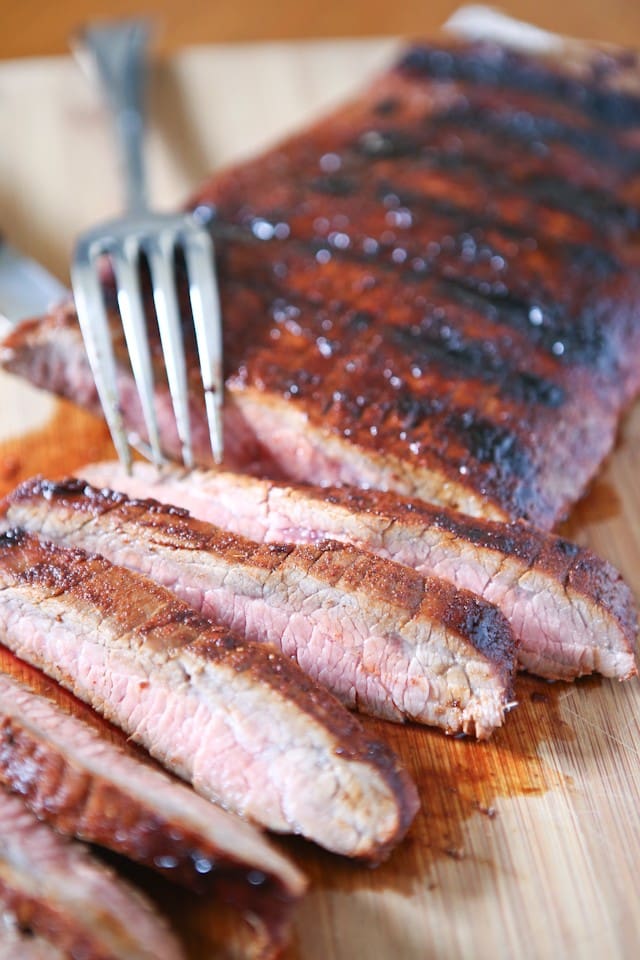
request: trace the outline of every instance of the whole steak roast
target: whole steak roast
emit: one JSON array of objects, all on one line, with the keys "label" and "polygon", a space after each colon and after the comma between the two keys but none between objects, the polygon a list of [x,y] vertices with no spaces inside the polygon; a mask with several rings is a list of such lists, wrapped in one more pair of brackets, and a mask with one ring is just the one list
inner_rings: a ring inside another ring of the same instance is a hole
[{"label": "whole steak roast", "polygon": [[[226,375],[225,434],[227,466],[295,480],[353,483],[394,490],[492,519],[524,518],[544,528],[553,528],[583,491],[613,444],[620,413],[638,391],[640,368],[635,358],[640,344],[638,246],[640,219],[640,102],[637,58],[629,53],[592,51],[565,61],[517,52],[492,43],[447,42],[443,45],[415,45],[349,104],[263,155],[213,177],[191,201],[215,237],[224,318]],[[41,385],[85,403],[97,403],[72,308],[64,307],[45,319],[23,324],[3,343],[2,363]],[[206,463],[206,432],[196,360],[192,364],[193,417],[201,464]],[[166,451],[179,451],[165,385],[157,386]],[[128,368],[122,363],[121,402],[133,429],[141,426]]]}]

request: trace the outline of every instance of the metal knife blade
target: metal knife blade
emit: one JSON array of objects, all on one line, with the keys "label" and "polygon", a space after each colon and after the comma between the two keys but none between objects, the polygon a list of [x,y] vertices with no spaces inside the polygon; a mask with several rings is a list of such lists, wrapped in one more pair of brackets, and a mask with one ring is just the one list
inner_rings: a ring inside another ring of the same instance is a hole
[{"label": "metal knife blade", "polygon": [[[40,264],[22,254],[4,240],[0,234],[0,341],[20,320],[44,315],[55,305],[72,298],[72,293]],[[128,443],[137,450],[147,459],[151,459],[151,451],[147,444],[135,433],[129,433]]]},{"label": "metal knife blade", "polygon": [[71,294],[62,284],[39,264],[20,253],[0,237],[0,334],[6,332],[20,320],[44,314],[55,304],[69,298]]}]

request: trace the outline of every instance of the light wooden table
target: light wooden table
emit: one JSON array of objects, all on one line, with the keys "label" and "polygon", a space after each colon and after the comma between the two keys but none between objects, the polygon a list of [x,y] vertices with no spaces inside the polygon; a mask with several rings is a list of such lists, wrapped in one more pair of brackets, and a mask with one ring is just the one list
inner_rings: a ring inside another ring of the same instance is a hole
[{"label": "light wooden table", "polygon": [[[520,703],[502,730],[487,745],[447,739],[436,732],[372,724],[399,752],[417,780],[424,806],[407,840],[378,871],[355,867],[301,844],[289,846],[314,883],[299,913],[288,960],[469,960],[636,958],[640,931],[640,684],[594,681],[552,686],[521,678],[516,692]],[[171,57],[156,73],[150,158],[154,193],[170,205],[185,197],[208,168],[255,149],[350,92],[392,55],[392,40],[324,44],[202,47]],[[0,221],[14,239],[64,278],[73,236],[82,226],[116,209],[119,191],[103,113],[68,59],[0,64]],[[315,29],[325,33],[425,32],[442,19],[447,3],[351,4],[341,11],[311,6],[307,17],[291,3],[266,5],[218,4],[170,5],[171,42],[263,36]],[[104,454],[109,446],[101,423],[59,402],[52,404],[7,376],[0,378],[0,434],[19,433],[0,446],[0,493],[38,469],[61,473]],[[625,422],[620,446],[588,498],[574,512],[566,532],[617,564],[640,596],[640,407]],[[557,3],[544,0],[538,8],[537,22],[588,35],[640,42],[640,3]],[[43,2],[39,23],[28,22],[35,3],[16,4],[8,10],[17,28],[0,32],[2,55],[62,51],[69,23],[92,8],[79,0],[53,12]],[[209,905],[165,895],[167,905],[195,960],[210,957]],[[534,16],[534,3],[509,4],[509,9]],[[211,97],[206,91],[233,89],[233,98]],[[40,420],[47,424],[40,433],[24,433]]]}]

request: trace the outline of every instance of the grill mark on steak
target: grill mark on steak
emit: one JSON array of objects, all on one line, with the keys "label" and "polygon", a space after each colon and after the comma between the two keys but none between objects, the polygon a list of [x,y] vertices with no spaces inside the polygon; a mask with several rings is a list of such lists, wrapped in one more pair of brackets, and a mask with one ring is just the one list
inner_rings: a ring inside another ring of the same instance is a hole
[{"label": "grill mark on steak", "polygon": [[[502,89],[499,98],[469,84],[456,84],[447,97],[435,97],[406,82],[397,91],[404,99],[399,115],[382,127],[375,115],[375,100],[368,99],[361,111],[348,114],[355,131],[345,137],[345,126],[322,124],[313,129],[316,154],[302,138],[292,140],[284,160],[290,160],[285,181],[275,192],[268,178],[263,184],[252,183],[250,201],[239,208],[247,212],[254,206],[256,215],[269,217],[268,197],[275,195],[285,224],[295,217],[296,194],[306,193],[307,200],[313,199],[313,189],[338,195],[344,208],[344,197],[357,196],[359,203],[371,195],[370,187],[383,172],[387,175],[388,193],[405,194],[417,175],[420,188],[404,206],[412,210],[423,202],[438,201],[432,194],[444,173],[441,198],[464,197],[464,207],[481,220],[476,226],[492,224],[492,210],[496,228],[503,228],[496,207],[511,217],[510,229],[535,235],[539,246],[547,239],[542,224],[549,219],[556,242],[555,258],[561,255],[569,234],[579,228],[575,218],[596,226],[588,231],[591,246],[601,254],[586,253],[594,264],[600,260],[602,266],[615,261],[601,241],[603,230],[638,227],[638,207],[612,196],[612,188],[623,189],[633,169],[616,172],[596,161],[618,161],[627,156],[636,172],[640,169],[640,152],[635,141],[628,145],[621,137],[613,138],[611,131],[577,124],[575,113],[554,103],[555,116],[550,116],[550,105],[533,104]],[[323,150],[335,150],[340,164],[338,173],[314,178],[314,168]],[[222,219],[235,218],[239,204],[232,190],[215,198]],[[558,217],[538,208],[541,202],[571,215],[560,219],[561,229],[557,230]],[[460,189],[460,172],[464,172],[464,191]],[[394,76],[387,76],[387,86],[393,85]],[[521,205],[528,200],[526,216]],[[557,149],[565,143],[570,149]]]},{"label": "grill mark on steak", "polygon": [[[265,645],[240,642],[224,629],[213,625],[156,584],[83,550],[61,548],[16,529],[0,535],[0,617],[6,646],[89,703],[172,770],[191,782],[198,792],[278,831],[301,833],[336,852],[372,860],[382,858],[405,833],[417,808],[415,788],[393,754],[367,733],[336,700],[306,677],[293,662]],[[297,757],[293,768],[289,756]]]},{"label": "grill mark on steak", "polygon": [[28,812],[20,800],[0,789],[0,904],[14,915],[21,930],[30,930],[48,940],[66,956],[91,958],[97,960],[179,960],[185,955],[165,921],[143,894],[120,878],[110,869],[93,858],[81,844],[62,838]]},{"label": "grill mark on steak", "polygon": [[[323,397],[322,414],[325,418],[331,407],[343,423],[366,416],[362,426],[370,432],[372,445],[380,444],[379,436],[404,439],[411,456],[420,451],[437,462],[450,464],[451,471],[472,471],[482,489],[510,489],[512,499],[523,508],[534,498],[527,480],[533,471],[530,455],[518,434],[528,436],[535,413],[527,403],[534,399],[542,406],[559,407],[563,399],[562,387],[531,370],[531,356],[523,348],[521,361],[508,354],[509,345],[502,351],[499,344],[479,340],[466,341],[442,319],[435,305],[428,323],[417,328],[383,323],[379,312],[373,323],[367,361],[356,360],[369,338],[361,323],[348,328],[351,316],[363,317],[362,311],[356,311],[357,297],[341,302],[340,314],[329,314],[332,334],[318,339],[312,304],[302,305],[301,297],[289,295],[285,301],[274,300],[272,310],[279,337],[287,335],[289,307],[293,312],[294,344],[301,370],[314,371],[321,363],[326,371],[320,376],[292,374],[289,361],[280,368],[271,363],[262,370],[256,363],[256,377],[278,385],[296,402]],[[496,424],[473,409],[467,390],[471,379],[488,382],[504,400],[509,395],[513,409],[511,417]],[[393,399],[358,405],[358,398],[366,398],[374,382],[381,395],[389,391],[388,382],[393,381]],[[297,271],[310,287],[315,280],[315,269],[297,264]],[[417,356],[403,348],[408,342],[419,340],[424,352]],[[406,438],[407,427],[415,432],[411,439]],[[493,364],[481,362],[492,353]],[[341,256],[340,269],[344,269],[345,256]],[[452,370],[458,375],[452,383]],[[289,273],[289,288],[294,280]],[[323,351],[319,359],[318,343]],[[440,362],[446,354],[447,364]]]},{"label": "grill mark on steak", "polygon": [[[342,270],[347,264],[367,277],[372,289],[382,283],[403,299],[403,286],[419,291],[421,310],[409,319],[420,323],[425,305],[447,314],[456,303],[467,310],[471,309],[492,323],[496,336],[513,329],[561,364],[582,363],[601,367],[615,362],[615,356],[608,351],[601,318],[594,310],[580,309],[574,315],[541,284],[531,286],[526,293],[519,292],[518,285],[508,286],[502,279],[489,275],[474,276],[468,263],[438,265],[427,257],[417,255],[423,249],[406,244],[401,248],[409,263],[408,267],[401,269],[393,262],[394,249],[380,249],[376,257],[350,250],[331,250],[331,258]],[[322,275],[315,262],[327,246],[326,241],[316,238],[295,248],[293,240],[281,261],[287,265],[287,287],[271,282],[255,283],[254,290],[264,298],[266,314],[277,314],[282,301],[297,309],[307,306],[312,316],[318,312],[318,304],[308,299],[305,288],[297,289],[295,284],[301,280],[309,286],[309,275]],[[508,371],[507,379],[500,379],[496,370],[485,371],[485,379],[510,399],[512,381],[518,377],[516,349],[513,356],[504,355],[502,368]],[[362,298],[362,291],[356,288],[352,294],[349,290],[334,308],[326,311],[328,330],[339,325],[346,309],[355,309]],[[379,309],[375,334],[384,336],[387,330],[397,328],[397,321],[387,326]],[[314,342],[321,340],[332,346],[331,353],[341,352],[341,343],[333,338],[319,337],[316,324]],[[464,251],[467,233],[449,237],[451,245]],[[230,262],[230,288],[243,281],[233,279],[234,264]],[[478,336],[476,349],[487,348],[482,338]],[[493,256],[505,262],[496,250]],[[244,347],[235,345],[236,354]]]},{"label": "grill mark on steak", "polygon": [[[378,212],[392,217],[395,208],[399,222],[410,210],[416,227],[422,219],[429,224],[429,239],[421,244],[417,229],[403,228],[403,239],[412,238],[414,247],[413,255],[407,254],[406,262],[423,270],[423,263],[438,264],[427,251],[435,236],[452,237],[457,249],[463,248],[466,263],[474,264],[470,252],[470,240],[480,247],[487,259],[518,247],[522,253],[532,249],[532,241],[553,270],[570,270],[575,276],[578,267],[591,268],[599,279],[605,279],[621,270],[620,259],[601,242],[607,219],[629,228],[636,226],[638,211],[628,206],[614,205],[609,217],[610,195],[591,187],[564,189],[564,181],[559,177],[533,175],[531,181],[520,179],[515,190],[512,182],[499,171],[485,173],[491,199],[473,195],[474,181],[461,174],[477,173],[483,162],[477,157],[460,157],[449,162],[438,156],[406,170],[399,170],[374,184],[372,195],[357,197],[358,204],[368,201],[373,206],[376,197],[387,209]],[[267,209],[263,215],[271,223],[286,221],[294,228],[296,215],[301,217],[309,210],[310,198],[305,183],[300,183],[300,197],[291,198],[291,209]],[[366,231],[359,222],[357,233],[351,227],[346,234],[353,244],[367,251],[373,239],[385,249],[379,238],[385,232],[384,227]],[[216,236],[230,235],[223,221],[212,220],[211,228]],[[576,222],[577,211],[571,209],[571,197],[580,202],[582,223]],[[462,190],[467,192],[466,204],[454,199],[461,196]],[[315,233],[316,240],[327,242],[321,233]],[[453,168],[450,176],[441,176],[449,167]],[[525,219],[535,219],[535,227]],[[559,217],[558,210],[570,215]]]},{"label": "grill mark on steak", "polygon": [[[467,189],[472,185],[460,177],[463,158],[457,160],[454,176],[443,180],[438,193],[429,193],[429,177],[433,180],[433,169],[438,167],[437,159],[424,170],[427,176],[417,179],[413,186],[396,186],[388,180],[380,184],[381,199],[396,197],[398,208],[415,211],[433,221],[435,217],[443,219],[443,235],[449,235],[446,227],[454,226],[454,239],[458,248],[462,247],[466,262],[470,261],[469,241],[476,238],[487,259],[513,249],[515,244],[518,253],[533,249],[531,232],[535,232],[535,249],[545,254],[545,265],[552,264],[554,269],[575,271],[577,265],[591,266],[599,279],[604,279],[622,269],[618,257],[598,240],[602,231],[602,220],[598,220],[598,233],[588,243],[583,225],[572,223],[571,218],[562,218],[563,233],[557,227],[557,216],[551,216],[545,225],[544,210],[537,209],[537,230],[509,215],[509,204],[518,199],[521,203],[530,185],[536,204],[547,203],[547,196],[560,196],[566,208],[566,197],[562,190],[564,180],[548,177],[542,185],[539,178],[518,181],[519,193],[511,189],[513,181],[509,181],[498,171],[492,176],[490,208],[481,209],[475,204],[456,202],[452,197],[460,195],[460,185]],[[468,161],[469,172],[481,166],[481,161],[475,157]],[[584,218],[591,223],[595,218],[590,207]],[[491,247],[488,242],[489,237],[495,238]],[[532,204],[526,213],[533,214]],[[418,184],[423,189],[421,194],[416,188]],[[589,196],[596,194],[593,188]],[[448,195],[447,187],[453,188]]]},{"label": "grill mark on steak", "polygon": [[151,496],[186,507],[192,514],[261,541],[307,542],[328,536],[347,541],[418,569],[420,573],[441,576],[496,603],[510,622],[519,641],[517,652],[520,666],[547,679],[571,679],[594,671],[623,680],[636,674],[637,610],[631,593],[615,568],[582,547],[520,523],[506,524],[475,519],[390,493],[346,487],[323,488],[275,483],[218,471],[183,474],[177,469],[158,476],[154,468],[138,462],[128,477],[116,462],[83,467],[82,474],[94,484],[117,487],[132,497]]},{"label": "grill mark on steak", "polygon": [[561,386],[531,371],[514,369],[512,361],[499,353],[494,342],[490,344],[483,340],[469,340],[463,335],[443,329],[443,323],[437,321],[427,326],[405,328],[395,327],[387,328],[387,337],[404,351],[414,364],[433,363],[453,376],[457,375],[497,384],[501,393],[511,396],[518,403],[560,407],[565,399],[565,392]]},{"label": "grill mark on steak", "polygon": [[[506,336],[504,352],[494,338],[481,348],[456,332],[462,324],[449,314],[439,321],[440,306],[434,305],[430,316],[417,325],[400,326],[401,313],[394,326],[382,322],[380,313],[368,330],[346,331],[338,315],[329,313],[332,335],[323,338],[328,359],[319,359],[313,313],[296,307],[296,334],[290,338],[285,323],[276,320],[273,330],[295,350],[302,370],[324,369],[318,377],[292,375],[290,363],[263,365],[257,358],[254,367],[256,382],[269,382],[306,407],[316,397],[323,397],[322,415],[326,424],[328,415],[365,444],[386,449],[393,443],[405,446],[407,459],[423,456],[453,476],[470,475],[474,484],[485,493],[504,498],[506,491],[520,513],[528,513],[533,503],[539,512],[544,498],[529,482],[536,472],[535,461],[543,452],[529,450],[531,435],[544,430],[544,414],[526,402],[536,398],[538,407],[560,408],[567,394],[556,368],[553,380],[531,371],[531,354],[522,350],[522,359],[502,362],[510,347]],[[599,364],[605,364],[610,353],[602,351],[598,324],[582,338],[579,329],[562,340],[547,324],[548,313],[534,303],[523,304],[501,295],[493,297],[455,287],[462,304],[479,301],[489,315],[508,310],[521,326],[533,328],[532,316],[554,352],[572,353],[572,344],[579,344],[582,355],[597,355]],[[481,416],[474,407],[472,379],[463,377],[476,350],[480,354],[473,372],[477,374],[483,357],[492,353],[496,359],[492,368],[474,378],[478,387],[485,381],[492,392],[484,391],[488,416]],[[425,365],[412,353],[397,346],[408,341],[425,343]],[[494,387],[503,416],[494,424],[490,404]],[[341,316],[348,320],[360,299],[354,298],[342,304]],[[322,273],[307,268],[306,276],[322,284]],[[563,438],[551,455],[566,456]],[[277,308],[279,315],[287,312],[286,302]],[[452,381],[450,373],[456,363],[458,376]],[[438,362],[445,352],[448,356],[446,365]],[[444,347],[433,349],[440,339]],[[359,430],[351,430],[360,421]]]},{"label": "grill mark on steak", "polygon": [[463,277],[450,274],[439,279],[442,290],[462,308],[476,310],[487,318],[509,326],[525,334],[532,344],[549,352],[558,358],[560,363],[569,364],[578,361],[602,368],[615,367],[616,359],[614,353],[609,350],[602,326],[602,318],[594,310],[584,309],[577,318],[571,317],[560,304],[538,296],[526,299],[498,284],[489,284],[483,281],[478,282],[471,276]]},{"label": "grill mark on steak", "polygon": [[[305,216],[310,200],[312,209],[319,208],[322,201],[313,196],[338,198],[343,209],[397,196],[397,207],[452,221],[459,231],[487,230],[504,241],[535,237],[538,248],[546,250],[566,266],[588,259],[605,276],[617,268],[618,259],[605,242],[640,228],[640,208],[634,203],[612,195],[611,184],[607,189],[585,177],[575,183],[567,182],[567,170],[555,170],[546,159],[541,163],[532,151],[543,147],[534,136],[544,119],[525,114],[533,129],[530,140],[523,132],[518,141],[520,149],[511,149],[509,175],[504,155],[497,164],[495,157],[510,149],[504,135],[522,125],[522,111],[485,108],[465,100],[462,107],[456,106],[426,119],[419,134],[412,134],[411,149],[391,152],[384,147],[406,137],[401,128],[369,128],[343,147],[341,177],[305,179],[304,174],[292,177],[278,207],[269,207],[267,191],[254,197],[252,202],[267,221],[293,223]],[[625,151],[625,146],[602,139],[612,157],[631,156],[640,173],[640,150]],[[218,212],[222,221],[238,216],[232,205],[222,203]],[[457,142],[455,151],[446,147],[448,129]],[[577,153],[573,160],[578,165],[586,159]],[[247,219],[251,212],[245,209],[241,214]]]},{"label": "grill mark on steak", "polygon": [[306,889],[303,877],[253,826],[225,812],[105,738],[47,698],[38,695],[8,675],[0,676],[0,778],[5,786],[20,796],[32,812],[60,832],[111,849],[194,889],[206,889],[251,916],[253,924],[263,925],[273,945],[284,943],[291,909]]},{"label": "grill mark on steak", "polygon": [[[384,89],[395,93],[400,109],[382,121],[376,110],[376,97],[365,93],[356,110],[350,107],[312,128],[313,138],[293,137],[279,165],[286,164],[286,175],[275,195],[280,199],[293,184],[300,185],[305,175],[311,176],[310,188],[342,199],[366,190],[361,173],[398,170],[418,172],[424,165],[458,173],[472,165],[470,183],[475,192],[485,184],[493,198],[497,185],[511,193],[514,182],[526,191],[540,176],[567,179],[581,188],[593,188],[607,207],[606,192],[598,191],[599,186],[625,188],[626,182],[640,168],[640,150],[632,131],[614,132],[585,122],[563,103],[541,104],[536,98],[503,89],[497,92],[465,83],[427,86],[390,73],[385,76]],[[333,173],[319,175],[318,161],[324,149],[335,148],[340,164]],[[237,205],[233,192],[220,199],[219,212],[226,218]],[[251,198],[264,207],[265,184],[255,185]],[[552,205],[563,200],[554,192],[548,200]],[[455,181],[451,179],[453,194],[457,193]],[[582,212],[578,207],[574,214],[580,218]]]},{"label": "grill mark on steak", "polygon": [[[332,334],[322,340],[322,347],[336,358],[349,357],[371,337],[373,346],[393,354],[394,366],[406,376],[441,376],[445,381],[454,377],[484,381],[502,397],[526,405],[560,406],[565,400],[565,389],[554,381],[558,365],[578,356],[586,362],[604,363],[602,332],[574,325],[557,305],[548,306],[541,296],[526,302],[505,290],[504,285],[481,283],[475,285],[452,276],[427,276],[425,262],[421,261],[419,278],[423,302],[421,315],[413,318],[409,312],[413,292],[406,274],[400,274],[397,283],[389,283],[388,298],[400,315],[395,318],[387,312],[377,293],[375,310],[361,291],[343,297],[339,312],[327,313],[325,321]],[[280,335],[293,332],[317,351],[318,338],[312,315],[319,310],[312,293],[297,289],[289,271],[290,285],[286,295],[269,283],[254,279],[253,289],[266,303]],[[348,262],[355,289],[369,277],[368,262],[365,256],[340,255],[342,267]],[[531,369],[531,340],[549,352],[550,358],[537,364],[541,371]],[[446,403],[446,394],[440,389],[434,402]],[[465,311],[452,307],[452,298],[459,301]],[[291,265],[303,272],[303,261]],[[415,372],[421,360],[429,365]],[[403,317],[420,322],[402,324]],[[514,330],[525,335],[519,341],[514,335]],[[241,296],[240,280],[234,288]],[[558,356],[558,340],[564,348]],[[345,378],[345,390],[349,390],[349,378]]]},{"label": "grill mark on steak", "polygon": [[474,733],[483,739],[500,723],[510,696],[514,662],[513,639],[509,627],[495,608],[437,579],[422,577],[403,567],[333,540],[300,546],[282,544],[261,546],[153,501],[129,500],[110,491],[101,492],[77,479],[57,483],[37,479],[21,485],[5,501],[6,521],[63,544],[98,552],[165,585],[199,611],[250,639],[274,644],[348,705],[367,713],[398,721],[408,719],[439,726],[451,733]]},{"label": "grill mark on steak", "polygon": [[533,94],[551,108],[556,104],[566,104],[592,122],[616,129],[640,125],[640,97],[634,93],[603,87],[602,76],[594,75],[590,83],[586,78],[578,79],[547,66],[542,59],[524,55],[514,50],[493,44],[479,42],[474,44],[462,45],[457,49],[424,44],[413,46],[400,60],[396,69],[414,78],[440,81],[461,80],[472,85],[487,86]]},{"label": "grill mark on steak", "polygon": [[[484,284],[474,284],[451,277],[435,279],[421,277],[410,289],[395,287],[389,310],[357,310],[358,297],[342,301],[340,314],[332,315],[331,324],[334,334],[330,341],[332,357],[349,357],[355,353],[356,344],[366,341],[369,329],[379,341],[381,331],[384,345],[378,345],[390,358],[397,376],[421,380],[438,376],[438,383],[473,379],[484,383],[525,410],[536,404],[557,409],[566,402],[566,390],[558,381],[557,365],[579,358],[603,367],[609,356],[596,313],[584,311],[582,324],[576,325],[556,306],[547,307],[540,299],[524,301],[496,286],[496,292],[487,292]],[[290,294],[287,299],[272,299],[271,312],[281,329],[293,324],[298,332],[315,349],[313,323],[307,316],[315,307],[308,297]],[[395,410],[405,405],[416,416],[422,408],[425,416],[454,405],[450,390],[432,388],[424,384],[425,401],[413,401],[402,387],[396,390]],[[496,317],[526,334],[527,339],[544,346],[554,356],[554,362],[531,369],[530,343],[515,344],[512,333],[500,335],[494,323]],[[452,315],[451,307],[438,291],[438,286],[463,307],[480,310],[489,321],[483,326],[478,316],[471,323]],[[420,323],[401,325],[413,305],[423,307]],[[350,395],[349,377],[345,377],[344,389],[338,392],[347,403]],[[464,425],[465,409],[447,423]],[[361,417],[362,409],[352,402],[349,413],[356,418]],[[302,393],[304,388],[298,383],[296,393]]]},{"label": "grill mark on steak", "polygon": [[[212,221],[211,230],[218,241],[227,237],[229,258],[223,263],[231,285],[242,282],[251,261],[254,271],[260,260],[280,254],[279,262],[286,270],[284,282],[269,276],[251,282],[265,300],[264,311],[272,315],[281,300],[300,308],[308,296],[312,315],[320,311],[329,330],[338,325],[347,307],[360,302],[371,288],[373,300],[386,296],[386,288],[408,303],[411,296],[416,306],[407,317],[408,325],[421,321],[425,306],[432,304],[447,314],[456,303],[485,317],[493,323],[492,338],[514,329],[528,341],[529,355],[532,343],[562,365],[583,364],[613,373],[618,359],[608,340],[604,312],[588,302],[595,278],[614,281],[619,271],[609,253],[594,247],[571,247],[563,261],[540,245],[534,231],[523,230],[523,241],[509,257],[506,244],[501,247],[488,242],[487,231],[470,221],[452,225],[452,233],[430,222],[423,238],[412,229],[404,230],[398,246],[375,239],[375,254],[359,248],[373,238],[369,235],[341,233],[337,236],[349,239],[349,247],[337,246],[326,237],[303,238],[292,225],[291,238],[280,251],[262,243],[262,252],[248,234],[228,233],[225,224]],[[327,284],[316,261],[324,253],[343,270],[347,264],[361,270],[362,286],[344,284],[343,296],[333,304],[318,304],[317,291]],[[229,337],[232,365],[246,348]],[[488,376],[509,398],[510,381]],[[384,332],[384,311],[378,310],[377,333]],[[388,193],[411,206],[412,197],[399,196],[392,186]],[[517,367],[517,347],[512,358],[505,354],[504,363]],[[370,232],[376,237],[385,236],[380,226]],[[316,341],[319,337],[317,321],[311,321]],[[269,211],[268,217],[279,220],[278,211]],[[402,265],[393,259],[401,251]],[[565,283],[567,272],[571,274],[571,283]],[[455,327],[465,323],[456,317]],[[511,261],[518,260],[515,273]]]},{"label": "grill mark on steak", "polygon": [[[300,193],[288,196],[285,210],[262,209],[260,222],[265,226],[286,220],[290,234],[287,243],[262,244],[272,258],[280,247],[286,272],[284,284],[267,280],[271,288],[286,287],[289,294],[296,289],[296,267],[309,271],[309,262],[322,253],[339,262],[358,263],[368,275],[370,283],[416,286],[413,297],[432,298],[439,286],[447,298],[460,297],[460,288],[474,292],[477,308],[492,316],[494,322],[512,326],[563,362],[596,364],[603,359],[603,336],[600,330],[591,331],[595,313],[584,305],[596,277],[602,281],[615,278],[622,268],[615,254],[602,245],[549,243],[531,223],[507,224],[498,216],[486,212],[498,204],[494,191],[479,196],[472,207],[464,207],[450,199],[461,193],[457,179],[439,186],[435,196],[428,192],[434,176],[429,175],[411,189],[390,180],[380,181],[374,192],[383,193],[377,200],[364,188],[351,204],[341,203],[344,219],[355,224],[323,236],[314,230],[309,236],[309,225],[330,220],[321,217],[322,203],[315,206],[303,184]],[[211,220],[211,230],[218,240],[252,245],[252,259],[261,255],[249,232],[254,214],[242,213],[245,233],[229,232],[225,221]],[[389,230],[384,217],[410,217],[410,223],[399,231]],[[506,199],[507,209],[522,200],[522,190]],[[602,234],[602,211],[596,206],[591,212]],[[339,309],[330,312],[338,315],[349,287],[345,283]],[[233,280],[235,259],[229,260],[230,284]],[[530,202],[533,211],[540,202],[537,195]],[[463,302],[467,308],[472,301],[469,295]],[[557,342],[562,341],[563,350],[558,353]],[[392,235],[396,239],[384,241],[385,235]],[[572,283],[563,282],[569,272]]]},{"label": "grill mark on steak", "polygon": [[[472,133],[474,145],[486,145],[486,150],[481,151],[479,156],[470,156],[470,162],[483,164],[483,173],[489,175],[499,169],[495,164],[495,149],[498,142],[509,149],[524,148],[534,158],[547,157],[546,145],[550,143],[565,146],[573,153],[590,160],[599,168],[604,167],[609,177],[637,174],[640,164],[640,151],[595,127],[581,127],[557,116],[550,116],[546,108],[537,110],[529,105],[514,103],[508,104],[482,99],[475,90],[469,97],[462,97],[449,108],[432,116],[427,114],[424,120],[424,129],[429,137],[427,143],[443,133]],[[464,165],[468,152],[464,148],[451,156],[451,162]],[[553,204],[559,199],[555,191],[549,201]],[[535,184],[533,178],[527,178],[527,185],[533,188]],[[519,171],[513,170],[516,181],[521,183]],[[579,170],[578,177],[585,173]]]}]

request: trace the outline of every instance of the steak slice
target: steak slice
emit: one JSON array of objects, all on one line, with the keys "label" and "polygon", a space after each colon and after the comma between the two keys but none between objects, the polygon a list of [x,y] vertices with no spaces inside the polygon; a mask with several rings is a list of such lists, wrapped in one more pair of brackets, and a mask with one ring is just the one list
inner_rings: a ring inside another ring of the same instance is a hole
[{"label": "steak slice", "polygon": [[178,960],[184,953],[163,918],[141,893],[91,856],[88,850],[80,844],[61,837],[36,819],[17,797],[10,795],[0,788],[0,905],[16,917],[17,925],[49,940],[67,956],[102,960]]},{"label": "steak slice", "polygon": [[0,779],[7,788],[19,794],[30,810],[61,833],[103,846],[194,888],[212,889],[218,897],[251,915],[252,922],[266,928],[274,945],[285,941],[290,910],[305,891],[305,879],[287,859],[274,849],[254,826],[208,802],[182,784],[103,737],[89,725],[7,675],[0,675]]},{"label": "steak slice", "polygon": [[[640,100],[636,56],[613,50],[555,59],[491,44],[449,41],[445,44],[417,44],[349,104],[262,155],[215,175],[191,201],[215,238],[225,337],[225,447],[228,466],[306,482],[348,482],[393,490],[493,519],[523,518],[549,530],[568,512],[613,446],[620,414],[640,388],[640,277],[637,238],[640,221]],[[68,306],[18,328],[5,340],[1,362],[39,385],[98,407],[73,308]],[[185,311],[196,457],[207,459],[207,431],[191,319]],[[141,431],[141,420],[117,322],[121,406],[133,430]],[[167,453],[181,453],[165,384],[158,383],[158,414]]]},{"label": "steak slice", "polygon": [[73,478],[59,483],[38,479],[21,484],[5,501],[5,523],[36,533],[49,540],[99,553],[162,584],[205,615],[248,639],[274,644],[348,706],[393,721],[412,720],[441,727],[449,733],[473,733],[484,739],[502,722],[510,697],[515,660],[513,638],[508,624],[495,607],[434,577],[425,578],[409,569],[346,544],[328,540],[310,545],[259,544],[193,518],[186,512],[151,501],[131,501],[123,494],[99,490]]},{"label": "steak slice", "polygon": [[94,484],[124,491],[131,497],[153,497],[189,510],[193,515],[259,541],[309,543],[328,537],[346,541],[411,567],[427,577],[435,575],[474,592],[498,606],[509,621],[518,641],[517,656],[520,667],[547,679],[567,679],[594,672],[624,680],[636,673],[637,612],[632,594],[616,570],[587,549],[524,524],[485,521],[394,494],[345,486],[325,488],[277,483],[219,471],[185,473],[169,469],[160,474],[145,463],[136,463],[130,476],[115,462],[85,466],[81,474]]},{"label": "steak slice", "polygon": [[65,955],[50,942],[29,933],[23,933],[18,927],[14,918],[5,913],[0,920],[0,960],[65,960]]},{"label": "steak slice", "polygon": [[126,732],[168,768],[193,784],[199,793],[274,830],[302,834],[333,851],[356,857],[379,859],[404,835],[417,809],[416,789],[389,749],[367,735],[356,719],[325,691],[313,683],[294,663],[266,645],[243,642],[200,616],[162,587],[98,556],[61,548],[14,528],[0,536],[0,626],[5,644],[17,655],[62,684]]}]

